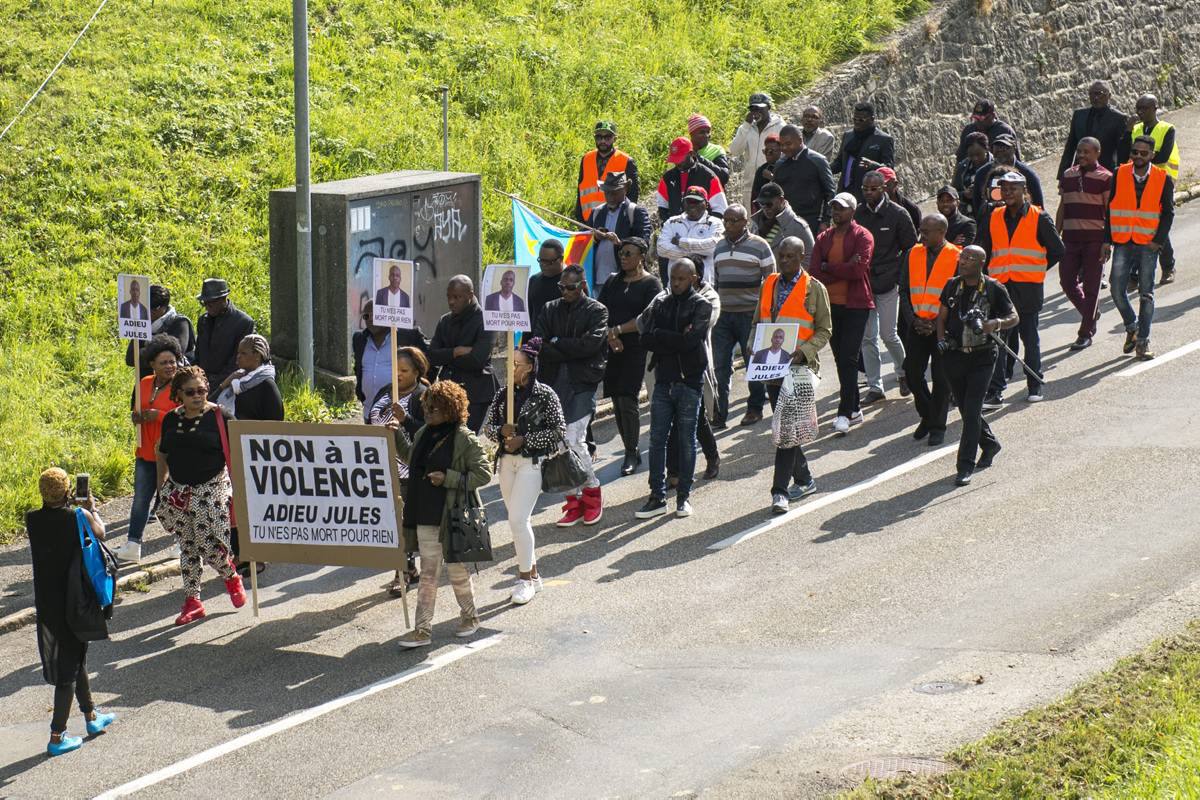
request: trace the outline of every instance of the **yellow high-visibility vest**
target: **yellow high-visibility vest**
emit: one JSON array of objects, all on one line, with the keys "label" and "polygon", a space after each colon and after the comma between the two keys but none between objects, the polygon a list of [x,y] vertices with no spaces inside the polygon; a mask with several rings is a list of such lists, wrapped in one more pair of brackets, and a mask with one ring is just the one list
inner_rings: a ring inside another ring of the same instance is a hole
[{"label": "yellow high-visibility vest", "polygon": [[[1144,134],[1144,123],[1138,122],[1133,129],[1131,141],[1143,135],[1148,135],[1155,140],[1155,146],[1156,156],[1161,150],[1167,132],[1173,129],[1173,125],[1160,120],[1148,134]],[[1180,163],[1177,135],[1170,154],[1166,163],[1155,165],[1165,169],[1173,181],[1177,181]]]}]

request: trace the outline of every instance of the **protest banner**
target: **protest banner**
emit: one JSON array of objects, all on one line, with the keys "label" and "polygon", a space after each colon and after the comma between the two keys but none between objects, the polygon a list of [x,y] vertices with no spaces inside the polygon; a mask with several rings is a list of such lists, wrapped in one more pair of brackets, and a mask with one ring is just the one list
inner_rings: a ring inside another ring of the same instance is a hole
[{"label": "protest banner", "polygon": [[484,329],[490,331],[501,331],[506,333],[506,374],[507,424],[513,424],[513,355],[515,348],[515,332],[531,330],[530,317],[526,302],[530,270],[527,266],[493,264],[486,267],[482,284],[485,291],[483,308],[484,318]]},{"label": "protest banner", "polygon": [[[252,562],[267,561],[404,570],[406,563],[402,530],[402,503],[395,464],[397,456],[392,432],[382,426],[294,423],[273,421],[234,421],[229,424],[233,490],[241,557]],[[257,594],[257,580],[251,584]]]},{"label": "protest banner", "polygon": [[746,370],[746,380],[751,381],[763,381],[781,378],[787,375],[792,355],[799,339],[799,323],[770,323],[762,322],[756,326],[752,349],[753,354]]},{"label": "protest banner", "polygon": [[[119,339],[132,339],[134,372],[134,410],[141,410],[140,355],[140,343],[152,339],[152,322],[148,306],[150,281],[147,276],[124,274],[117,274],[117,314]],[[140,448],[142,442],[142,425],[136,427],[137,444]]]},{"label": "protest banner", "polygon": [[414,328],[413,294],[415,290],[414,277],[414,261],[380,258],[374,258],[373,263],[373,303],[372,318],[373,324],[386,327],[410,329]]}]

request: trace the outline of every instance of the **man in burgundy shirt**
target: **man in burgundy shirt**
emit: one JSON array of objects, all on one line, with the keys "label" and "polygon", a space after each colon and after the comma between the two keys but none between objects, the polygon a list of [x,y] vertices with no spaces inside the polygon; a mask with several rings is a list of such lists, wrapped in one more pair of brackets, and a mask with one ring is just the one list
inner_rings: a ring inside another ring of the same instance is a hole
[{"label": "man in burgundy shirt", "polygon": [[1065,252],[1060,265],[1060,281],[1064,294],[1082,316],[1077,338],[1069,348],[1075,352],[1089,347],[1096,332],[1099,315],[1099,294],[1104,265],[1110,256],[1108,208],[1113,188],[1113,173],[1099,163],[1101,148],[1099,140],[1093,137],[1084,137],[1078,142],[1075,163],[1065,171],[1059,181],[1060,203],[1055,224],[1065,244]]}]

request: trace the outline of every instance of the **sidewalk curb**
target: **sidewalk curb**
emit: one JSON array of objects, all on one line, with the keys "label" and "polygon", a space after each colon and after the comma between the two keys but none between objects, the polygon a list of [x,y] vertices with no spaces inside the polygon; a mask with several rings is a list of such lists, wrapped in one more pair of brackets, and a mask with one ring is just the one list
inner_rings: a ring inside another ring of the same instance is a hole
[{"label": "sidewalk curb", "polygon": [[[133,584],[142,583],[151,583],[181,574],[178,558],[169,562],[150,566],[119,577],[116,586],[118,595],[125,589]],[[10,632],[33,623],[36,619],[36,612],[34,608],[27,608],[6,616],[0,619],[0,634]]]}]

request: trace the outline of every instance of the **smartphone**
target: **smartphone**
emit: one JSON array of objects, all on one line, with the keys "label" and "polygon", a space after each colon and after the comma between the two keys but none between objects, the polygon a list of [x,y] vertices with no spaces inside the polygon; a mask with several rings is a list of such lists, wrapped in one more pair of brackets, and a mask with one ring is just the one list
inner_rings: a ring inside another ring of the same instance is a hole
[{"label": "smartphone", "polygon": [[75,499],[77,503],[85,503],[90,495],[90,476],[86,473],[77,474],[75,489]]}]

